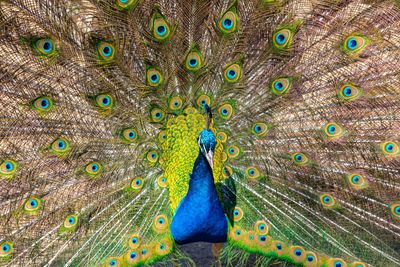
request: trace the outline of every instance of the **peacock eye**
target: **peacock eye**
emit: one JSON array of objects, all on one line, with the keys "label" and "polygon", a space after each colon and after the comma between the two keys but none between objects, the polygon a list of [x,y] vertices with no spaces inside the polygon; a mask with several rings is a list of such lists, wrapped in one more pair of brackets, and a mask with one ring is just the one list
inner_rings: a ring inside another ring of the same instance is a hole
[{"label": "peacock eye", "polygon": [[256,232],[260,233],[258,234],[266,235],[269,231],[269,226],[265,221],[261,220],[255,223],[255,227],[254,227]]},{"label": "peacock eye", "polygon": [[268,131],[268,125],[266,123],[260,122],[256,122],[258,123],[253,124],[252,129],[252,133],[259,137],[262,137],[266,135]]},{"label": "peacock eye", "polygon": [[342,48],[345,53],[351,55],[359,54],[360,53],[368,46],[370,42],[368,38],[367,37],[362,35],[355,34],[347,37],[342,45]]},{"label": "peacock eye", "polygon": [[358,99],[362,94],[362,90],[351,83],[347,83],[341,87],[338,94],[339,98],[345,101],[352,101]]},{"label": "peacock eye", "polygon": [[291,156],[292,161],[297,165],[300,166],[304,166],[310,164],[308,156],[303,153],[293,153]]},{"label": "peacock eye", "polygon": [[230,34],[238,30],[239,26],[239,18],[237,13],[236,12],[236,8],[232,6],[231,10],[227,11],[221,18],[218,23],[218,27],[220,31],[224,34]]},{"label": "peacock eye", "polygon": [[225,120],[227,120],[231,118],[233,114],[233,108],[231,104],[227,103],[222,105],[221,105],[218,110],[218,112],[221,118]]},{"label": "peacock eye", "polygon": [[217,133],[217,138],[223,143],[225,143],[227,141],[228,137],[228,136],[225,132],[221,131]]},{"label": "peacock eye", "polygon": [[66,229],[71,229],[76,227],[78,223],[78,216],[75,214],[71,214],[65,217],[67,218],[64,219],[64,223],[63,224]]},{"label": "peacock eye", "polygon": [[90,176],[95,176],[101,173],[103,169],[103,166],[98,162],[92,162],[88,164],[87,164],[85,168],[85,173]]},{"label": "peacock eye", "polygon": [[128,245],[129,245],[131,249],[135,249],[139,247],[141,243],[141,240],[138,234],[135,233],[131,235],[128,240]]},{"label": "peacock eye", "polygon": [[390,207],[391,213],[393,218],[397,220],[400,220],[400,203],[394,203],[390,205]]},{"label": "peacock eye", "polygon": [[287,28],[284,28],[277,31],[273,34],[273,44],[275,48],[280,49],[285,49],[291,46],[292,42],[293,32],[291,29]]},{"label": "peacock eye", "polygon": [[367,187],[368,187],[368,183],[366,179],[363,175],[356,173],[354,173],[347,176],[347,178],[348,182],[352,188],[353,187],[355,189],[363,189]]},{"label": "peacock eye", "polygon": [[182,98],[178,96],[173,96],[175,97],[172,97],[169,103],[169,108],[174,111],[176,111],[182,108],[183,104],[183,102]]},{"label": "peacock eye", "polygon": [[119,8],[126,10],[128,10],[132,8],[136,5],[138,1],[136,0],[116,0],[116,4],[117,4]]},{"label": "peacock eye", "polygon": [[50,38],[41,38],[36,41],[34,45],[35,50],[42,56],[49,57],[54,56],[56,53],[55,45],[53,40]]},{"label": "peacock eye", "polygon": [[244,214],[242,209],[240,207],[236,206],[233,212],[233,215],[234,221],[239,221],[243,218]]},{"label": "peacock eye", "polygon": [[211,100],[210,96],[203,94],[204,95],[200,95],[197,99],[196,102],[198,107],[204,107],[206,105],[210,106],[211,104]]},{"label": "peacock eye", "polygon": [[102,110],[106,111],[112,109],[114,106],[114,97],[109,94],[100,94],[95,97],[96,105]]},{"label": "peacock eye", "polygon": [[53,103],[51,98],[44,96],[42,97],[36,98],[36,99],[32,101],[32,107],[37,111],[45,113],[51,111],[52,107],[53,107]]},{"label": "peacock eye", "polygon": [[253,166],[248,166],[250,167],[247,167],[245,171],[246,177],[252,179],[256,179],[260,177],[260,172],[257,167]]},{"label": "peacock eye", "polygon": [[227,150],[228,157],[232,159],[237,158],[240,154],[240,148],[236,145],[232,145],[228,147]]},{"label": "peacock eye", "polygon": [[396,143],[392,141],[386,141],[388,142],[383,142],[380,146],[382,151],[385,156],[396,156],[400,154],[400,152],[399,145]]},{"label": "peacock eye", "polygon": [[328,260],[327,265],[327,266],[338,267],[344,267],[348,265],[344,262],[345,261],[339,258],[335,258]]},{"label": "peacock eye", "polygon": [[157,10],[153,13],[153,15],[150,30],[153,36],[156,41],[161,42],[166,41],[171,35],[171,31],[170,26],[165,17]]},{"label": "peacock eye", "polygon": [[63,138],[59,138],[55,140],[54,140],[51,145],[50,148],[51,151],[56,154],[62,155],[69,151],[70,149],[70,145],[67,139]]},{"label": "peacock eye", "polygon": [[152,87],[157,87],[163,84],[164,80],[164,77],[162,73],[159,68],[153,67],[148,67],[147,71],[146,72],[146,84]]},{"label": "peacock eye", "polygon": [[98,51],[99,59],[101,62],[102,63],[108,63],[112,61],[114,59],[115,55],[115,50],[114,45],[108,42],[100,42],[97,49]]},{"label": "peacock eye", "polygon": [[242,66],[237,63],[233,63],[235,64],[227,65],[229,66],[225,67],[224,74],[224,80],[228,83],[235,83],[239,81],[242,77]]},{"label": "peacock eye", "polygon": [[169,225],[168,217],[166,215],[162,214],[155,217],[153,223],[154,228],[158,233],[162,233],[166,231],[168,229]]},{"label": "peacock eye", "polygon": [[297,262],[299,261],[303,261],[305,256],[305,252],[303,248],[299,246],[292,246],[290,249],[290,254],[291,258]]},{"label": "peacock eye", "polygon": [[282,95],[288,93],[292,87],[292,78],[277,78],[279,79],[275,79],[271,84],[271,90],[273,94],[278,95]]},{"label": "peacock eye", "polygon": [[127,143],[131,143],[138,140],[138,133],[136,129],[132,128],[127,128],[123,130],[122,129],[121,136],[120,134],[121,139]]},{"label": "peacock eye", "polygon": [[135,178],[131,180],[131,184],[130,185],[133,190],[137,191],[142,189],[144,184],[144,179],[141,177],[135,177]]},{"label": "peacock eye", "polygon": [[190,52],[187,55],[185,61],[185,68],[189,71],[194,72],[200,69],[203,65],[203,57],[199,50],[196,48],[192,48]]},{"label": "peacock eye", "polygon": [[17,170],[18,165],[16,161],[9,159],[7,159],[3,161],[0,166],[0,175],[2,175],[6,176],[15,174],[15,173]]},{"label": "peacock eye", "polygon": [[225,178],[229,178],[233,173],[233,171],[231,167],[227,166],[226,165],[223,169],[223,172],[222,173]]},{"label": "peacock eye", "polygon": [[150,113],[151,113],[151,118],[153,122],[160,122],[164,119],[165,115],[164,111],[159,108],[153,108]]},{"label": "peacock eye", "polygon": [[29,197],[25,202],[23,207],[25,211],[32,214],[32,212],[37,212],[41,207],[42,200],[36,197]]},{"label": "peacock eye", "polygon": [[321,204],[325,207],[328,207],[329,208],[334,206],[335,204],[335,199],[329,194],[323,194],[321,195],[320,196],[320,200]]},{"label": "peacock eye", "polygon": [[341,126],[334,122],[329,122],[331,123],[328,123],[324,126],[323,131],[328,138],[332,139],[336,139],[340,137],[344,134],[343,128]]},{"label": "peacock eye", "polygon": [[13,251],[13,243],[9,242],[10,241],[6,241],[2,243],[1,242],[0,249],[0,260],[3,257],[9,256]]},{"label": "peacock eye", "polygon": [[163,188],[167,187],[167,180],[165,176],[163,175],[159,175],[161,176],[158,176],[157,180],[157,184],[161,187]]},{"label": "peacock eye", "polygon": [[311,252],[307,252],[306,255],[306,261],[310,263],[318,262],[317,261],[317,257],[315,253]]},{"label": "peacock eye", "polygon": [[165,238],[160,241],[161,242],[156,243],[155,248],[155,250],[157,254],[162,256],[167,254],[171,251],[172,247],[172,242],[169,238]]},{"label": "peacock eye", "polygon": [[151,163],[155,163],[157,162],[159,158],[159,154],[158,151],[154,150],[149,150],[151,151],[148,151],[146,156],[147,160]]}]

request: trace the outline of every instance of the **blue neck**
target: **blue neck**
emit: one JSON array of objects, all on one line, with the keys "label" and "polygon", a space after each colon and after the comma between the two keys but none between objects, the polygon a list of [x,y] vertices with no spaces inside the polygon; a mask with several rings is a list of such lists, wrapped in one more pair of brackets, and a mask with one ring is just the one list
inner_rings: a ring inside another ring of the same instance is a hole
[{"label": "blue neck", "polygon": [[173,218],[171,226],[171,231],[175,241],[179,244],[191,243],[201,241],[215,243],[225,242],[227,233],[227,221],[220,202],[219,201],[217,192],[215,187],[212,170],[203,154],[200,151],[194,165],[189,184],[189,189],[187,194],[180,204]]}]

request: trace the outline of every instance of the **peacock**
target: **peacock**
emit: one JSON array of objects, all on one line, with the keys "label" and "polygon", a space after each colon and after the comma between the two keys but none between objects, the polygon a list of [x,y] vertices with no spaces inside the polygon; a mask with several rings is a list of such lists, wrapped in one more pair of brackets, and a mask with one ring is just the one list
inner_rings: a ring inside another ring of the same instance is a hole
[{"label": "peacock", "polygon": [[193,256],[182,249],[201,241],[213,257],[213,266],[228,266],[383,267],[400,266],[400,2],[395,0],[1,0],[0,8],[0,266],[194,266]]}]

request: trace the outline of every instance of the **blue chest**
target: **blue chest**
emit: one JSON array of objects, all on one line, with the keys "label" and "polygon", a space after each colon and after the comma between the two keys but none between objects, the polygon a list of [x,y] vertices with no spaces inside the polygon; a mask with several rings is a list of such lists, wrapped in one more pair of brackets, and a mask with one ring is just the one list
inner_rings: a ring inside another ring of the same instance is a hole
[{"label": "blue chest", "polygon": [[217,243],[226,242],[228,226],[227,220],[217,194],[213,178],[212,171],[206,159],[201,152],[198,154],[189,183],[189,189],[187,194],[178,207],[172,220],[171,229],[172,234],[175,240],[179,244],[183,244],[202,241],[204,242]]}]

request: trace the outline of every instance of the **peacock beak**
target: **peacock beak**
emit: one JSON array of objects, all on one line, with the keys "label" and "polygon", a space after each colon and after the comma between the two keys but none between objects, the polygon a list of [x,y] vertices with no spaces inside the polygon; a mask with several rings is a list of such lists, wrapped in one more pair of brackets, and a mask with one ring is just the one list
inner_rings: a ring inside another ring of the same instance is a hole
[{"label": "peacock beak", "polygon": [[211,150],[207,152],[206,155],[207,160],[211,168],[212,169],[213,169],[214,155],[213,151]]}]

